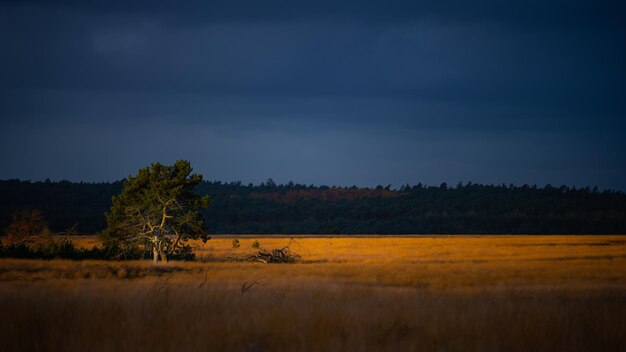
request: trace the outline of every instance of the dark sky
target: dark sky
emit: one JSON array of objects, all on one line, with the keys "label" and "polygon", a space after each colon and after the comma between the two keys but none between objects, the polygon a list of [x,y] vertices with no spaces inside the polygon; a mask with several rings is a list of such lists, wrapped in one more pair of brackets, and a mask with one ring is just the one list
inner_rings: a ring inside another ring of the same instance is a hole
[{"label": "dark sky", "polygon": [[179,158],[191,160],[195,170],[210,180],[261,182],[271,177],[278,182],[371,186],[422,182],[428,184],[467,182],[593,186],[626,190],[626,8],[624,1],[383,1],[181,1],[80,1],[0,1],[0,178],[103,181],[120,179],[154,161],[169,163]]}]

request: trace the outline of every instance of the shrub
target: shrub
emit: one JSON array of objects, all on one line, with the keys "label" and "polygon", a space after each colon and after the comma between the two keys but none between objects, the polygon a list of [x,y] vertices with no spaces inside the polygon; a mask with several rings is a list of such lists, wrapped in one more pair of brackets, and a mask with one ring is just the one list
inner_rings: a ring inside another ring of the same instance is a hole
[{"label": "shrub", "polygon": [[40,236],[46,236],[51,234],[42,214],[39,210],[21,210],[11,214],[11,222],[6,230],[6,236],[5,240],[8,245],[18,245],[22,244],[29,245],[38,241]]},{"label": "shrub", "polygon": [[176,260],[189,261],[193,261],[196,257],[191,246],[186,244],[185,243],[178,251],[171,255],[169,259]]}]

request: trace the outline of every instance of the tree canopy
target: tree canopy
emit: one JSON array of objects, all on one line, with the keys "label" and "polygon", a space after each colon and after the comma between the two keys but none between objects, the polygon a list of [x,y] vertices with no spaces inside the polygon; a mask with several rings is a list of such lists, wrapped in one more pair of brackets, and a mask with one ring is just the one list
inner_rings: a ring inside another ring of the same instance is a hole
[{"label": "tree canopy", "polygon": [[108,246],[119,251],[119,256],[132,256],[140,252],[151,252],[154,261],[167,260],[169,255],[178,254],[185,250],[184,242],[191,238],[206,238],[204,220],[199,211],[209,205],[209,195],[199,196],[192,191],[203,180],[200,174],[191,174],[192,169],[189,161],[179,160],[170,166],[154,163],[147,167],[140,169],[135,176],[130,176],[124,181],[121,193],[113,197],[111,209],[106,215],[107,227],[100,235],[101,240]]}]

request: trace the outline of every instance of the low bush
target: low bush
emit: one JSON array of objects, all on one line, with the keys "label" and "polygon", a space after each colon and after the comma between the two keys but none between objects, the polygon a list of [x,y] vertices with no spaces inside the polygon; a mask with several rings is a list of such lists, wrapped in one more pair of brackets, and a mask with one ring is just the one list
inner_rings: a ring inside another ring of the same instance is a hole
[{"label": "low bush", "polygon": [[[117,248],[111,247],[94,247],[90,249],[77,247],[69,238],[56,239],[51,236],[48,238],[41,239],[34,243],[4,243],[0,240],[0,258],[44,259],[97,260],[122,260],[145,259],[151,259],[151,253],[143,253],[138,251],[122,253]],[[195,259],[195,255],[190,245],[185,245],[180,252],[170,255],[168,259],[173,260],[191,261]]]},{"label": "low bush", "polygon": [[0,258],[13,258],[36,259],[71,259],[75,260],[92,259],[112,259],[112,251],[95,247],[91,249],[78,248],[68,239],[65,239],[51,243],[44,247],[34,247],[23,243],[19,244],[8,244],[0,243]]}]

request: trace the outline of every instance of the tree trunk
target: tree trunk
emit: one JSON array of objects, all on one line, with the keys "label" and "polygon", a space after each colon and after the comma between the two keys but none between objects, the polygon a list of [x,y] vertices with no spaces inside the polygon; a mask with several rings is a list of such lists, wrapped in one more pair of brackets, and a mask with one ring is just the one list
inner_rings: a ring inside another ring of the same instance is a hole
[{"label": "tree trunk", "polygon": [[158,236],[154,235],[156,236],[153,236],[153,264],[157,264],[158,260],[159,252],[159,245]]},{"label": "tree trunk", "polygon": [[168,262],[167,261],[167,257],[164,250],[163,250],[162,246],[162,242],[160,242],[158,247],[158,251],[162,261]]}]

